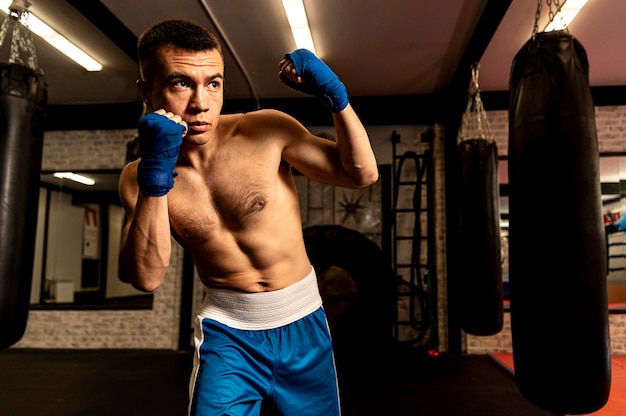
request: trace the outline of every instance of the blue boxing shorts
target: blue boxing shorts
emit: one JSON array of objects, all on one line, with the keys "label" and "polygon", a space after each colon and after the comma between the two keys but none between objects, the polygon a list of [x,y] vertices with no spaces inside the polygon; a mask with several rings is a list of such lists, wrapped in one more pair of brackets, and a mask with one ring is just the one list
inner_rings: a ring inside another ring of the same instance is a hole
[{"label": "blue boxing shorts", "polygon": [[263,400],[270,401],[284,416],[340,416],[338,386],[330,334],[314,269],[301,281],[278,291],[255,293],[247,293],[224,289],[205,288],[206,295],[202,309],[195,321],[194,328],[195,348],[194,365],[190,383],[189,416],[259,415]]}]

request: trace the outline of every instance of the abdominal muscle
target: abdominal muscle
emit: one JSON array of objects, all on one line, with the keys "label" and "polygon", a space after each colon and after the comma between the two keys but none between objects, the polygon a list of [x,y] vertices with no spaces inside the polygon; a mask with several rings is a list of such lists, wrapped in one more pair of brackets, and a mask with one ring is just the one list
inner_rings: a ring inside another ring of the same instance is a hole
[{"label": "abdominal muscle", "polygon": [[201,282],[206,286],[216,288],[227,288],[244,292],[258,292],[279,290],[297,282],[307,276],[311,271],[311,264],[306,252],[303,237],[302,225],[297,207],[293,206],[297,201],[287,202],[288,198],[281,203],[270,202],[261,210],[254,213],[237,227],[229,227],[215,211],[206,205],[200,210],[197,203],[170,204],[170,220],[176,238],[191,254]]},{"label": "abdominal muscle", "polygon": [[311,265],[306,253],[302,239],[288,237],[284,231],[256,237],[251,235],[242,237],[229,234],[218,235],[200,246],[192,247],[189,251],[194,259],[194,263],[201,281],[205,286],[216,288],[226,288],[244,292],[259,292],[279,290],[291,285],[306,277],[311,272]]}]

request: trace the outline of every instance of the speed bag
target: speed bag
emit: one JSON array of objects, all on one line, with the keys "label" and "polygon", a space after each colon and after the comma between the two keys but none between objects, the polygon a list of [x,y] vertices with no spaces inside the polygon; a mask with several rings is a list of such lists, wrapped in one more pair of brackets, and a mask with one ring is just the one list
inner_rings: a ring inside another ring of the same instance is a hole
[{"label": "speed bag", "polygon": [[20,65],[0,64],[0,133],[0,249],[0,348],[7,348],[21,339],[25,330],[27,321],[33,268],[43,139],[43,125],[47,95],[47,88],[42,75]]},{"label": "speed bag", "polygon": [[508,164],[509,184],[509,273],[512,340],[516,381],[520,391],[529,401],[541,408],[561,414],[590,413],[602,407],[608,399],[611,377],[610,348],[606,283],[606,250],[601,201],[597,136],[594,108],[588,80],[588,60],[583,46],[567,31],[540,33],[526,43],[514,58],[510,76]]},{"label": "speed bag", "polygon": [[458,319],[460,327],[467,333],[474,335],[492,335],[501,331],[503,324],[503,300],[500,225],[498,166],[498,153],[496,143],[482,139],[463,140],[457,145],[460,187],[459,222],[459,244],[457,248],[459,255],[458,272],[455,279],[455,296],[458,306]]}]

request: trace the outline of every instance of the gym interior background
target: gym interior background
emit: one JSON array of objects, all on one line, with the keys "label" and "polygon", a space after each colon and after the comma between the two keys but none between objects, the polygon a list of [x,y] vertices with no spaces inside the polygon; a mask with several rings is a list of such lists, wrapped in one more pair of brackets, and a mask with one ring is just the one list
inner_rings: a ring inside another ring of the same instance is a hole
[{"label": "gym interior background", "polygon": [[[85,311],[85,305],[50,304],[35,307],[30,313],[26,333],[16,347],[57,348],[156,348],[177,349],[181,344],[179,337],[181,322],[191,320],[190,315],[181,320],[183,277],[185,268],[184,253],[177,249],[164,286],[155,292],[151,307],[144,309],[112,309],[104,304]],[[124,165],[127,155],[127,145],[134,140],[135,131],[131,129],[115,130],[75,130],[49,131],[45,133],[42,171],[117,171]],[[319,205],[332,204],[319,211],[303,209],[304,227],[326,224],[344,225],[370,235],[382,247],[381,237],[384,219],[372,222],[362,215],[373,209],[375,214],[382,213],[380,183],[373,190],[357,191],[339,191],[336,198],[324,194],[323,188],[313,193],[319,200]],[[392,133],[398,134],[403,148],[414,149],[424,146],[421,137],[437,126],[399,125],[367,126],[380,166],[384,167],[392,164]],[[626,106],[596,106],[599,148],[602,155],[620,155],[626,148]],[[503,332],[489,337],[464,336],[464,351],[470,353],[511,352],[510,327],[509,317],[506,313]],[[447,335],[447,305],[445,301],[445,265],[439,264],[438,283],[440,300],[437,305],[439,349],[445,352]],[[615,354],[626,354],[626,316],[617,308],[610,313],[611,349]],[[508,136],[508,116],[505,110],[487,111],[500,156],[506,156]],[[443,222],[445,217],[443,149],[434,153],[440,157],[433,179],[439,200],[436,213]],[[615,278],[608,282],[612,300],[617,303],[626,301],[620,285],[626,285],[626,279]],[[348,216],[345,221],[341,204],[351,200],[363,207],[357,210],[358,216]],[[40,305],[41,269],[36,268],[33,289],[35,303]],[[309,126],[310,130],[321,133],[332,131],[332,127]],[[439,247],[437,257],[444,263],[445,247]],[[113,261],[108,271],[116,278],[116,267]],[[115,253],[114,239],[110,239],[111,253]],[[445,241],[445,233],[440,232],[437,239]],[[58,202],[58,198],[51,198],[51,207]],[[413,224],[409,222],[406,226],[412,234]],[[400,299],[400,307],[406,306],[404,301]],[[300,184],[302,189],[308,191],[304,184]]]},{"label": "gym interior background", "polygon": [[[312,251],[319,246],[335,244],[345,258],[328,260],[331,254],[316,251],[312,256],[324,266],[320,281],[333,318],[333,326],[344,357],[368,360],[355,352],[375,355],[388,353],[386,342],[403,345],[427,355],[446,354],[477,355],[512,351],[510,314],[505,311],[502,331],[494,335],[478,336],[465,333],[449,321],[447,245],[451,231],[446,202],[451,168],[450,153],[465,103],[469,71],[451,84],[459,91],[431,96],[412,95],[381,98],[373,101],[356,96],[352,103],[362,117],[371,138],[381,171],[381,181],[368,190],[353,191],[324,187],[296,175],[303,211],[303,224]],[[164,285],[152,295],[140,294],[118,279],[116,256],[123,217],[113,187],[85,193],[72,187],[68,181],[49,180],[46,174],[59,171],[83,172],[87,175],[112,178],[133,155],[135,136],[134,124],[142,108],[135,102],[120,105],[86,104],[51,105],[48,110],[44,143],[37,238],[31,295],[31,306],[25,335],[11,349],[189,351],[191,344],[191,318],[202,297],[191,262],[177,243]],[[626,169],[621,157],[626,155],[626,101],[622,85],[593,88],[600,156],[613,167]],[[626,274],[618,270],[607,276],[611,354],[626,355],[626,317],[622,304],[626,302]],[[500,159],[500,180],[505,189],[508,131],[507,94],[501,90],[482,94]],[[300,117],[312,132],[332,139],[332,127],[316,105],[305,99],[263,101]],[[546,207],[546,215],[555,215],[555,227],[548,236],[559,242],[558,207]],[[602,208],[609,215],[624,210],[620,199],[610,199]],[[232,100],[225,103],[229,111],[248,106],[250,100]],[[417,269],[407,267],[416,243],[420,248]],[[623,180],[619,170],[606,182],[607,191]],[[612,262],[619,269],[624,254],[618,250]],[[399,155],[416,155],[400,168]],[[493,12],[494,1],[484,1],[484,8]],[[561,300],[562,307],[576,307],[571,301]],[[417,187],[420,210],[415,210]],[[506,231],[503,227],[503,245],[506,249]],[[488,73],[483,72],[481,80],[488,81]],[[620,241],[623,232],[611,236]],[[505,202],[500,206],[506,220]],[[77,228],[75,236],[68,230]],[[462,57],[467,64],[471,57]]]}]

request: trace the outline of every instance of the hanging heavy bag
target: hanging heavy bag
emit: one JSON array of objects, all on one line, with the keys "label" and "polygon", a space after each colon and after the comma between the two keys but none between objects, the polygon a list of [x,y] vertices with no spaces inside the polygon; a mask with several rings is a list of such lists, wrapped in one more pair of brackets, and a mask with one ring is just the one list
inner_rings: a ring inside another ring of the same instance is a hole
[{"label": "hanging heavy bag", "polygon": [[0,207],[0,348],[7,348],[21,339],[25,330],[27,320],[33,269],[43,137],[43,122],[47,95],[47,91],[43,76],[26,67],[14,64],[0,64],[0,135],[0,199],[2,203]]},{"label": "hanging heavy bag", "polygon": [[478,80],[479,74],[479,64],[472,64],[472,78],[466,109],[458,136],[457,153],[459,200],[459,230],[457,251],[459,255],[458,267],[451,277],[453,285],[452,302],[457,305],[456,311],[457,321],[461,329],[472,335],[492,335],[501,331],[503,324],[503,302],[499,202],[498,152],[481,99]]},{"label": "hanging heavy bag", "polygon": [[509,155],[510,217],[509,240],[510,292],[513,350],[517,385],[522,394],[537,407],[562,414],[578,414],[592,412],[602,407],[608,399],[611,373],[606,284],[606,248],[602,215],[597,138],[594,109],[588,81],[588,60],[583,46],[566,31],[538,33],[524,45],[514,59],[510,77],[509,128]]},{"label": "hanging heavy bag", "polygon": [[460,176],[459,237],[459,273],[455,290],[460,313],[458,315],[460,327],[467,333],[474,335],[492,335],[501,331],[503,324],[503,301],[499,204],[498,159],[497,147],[494,141],[482,139],[463,140],[457,145]]}]

